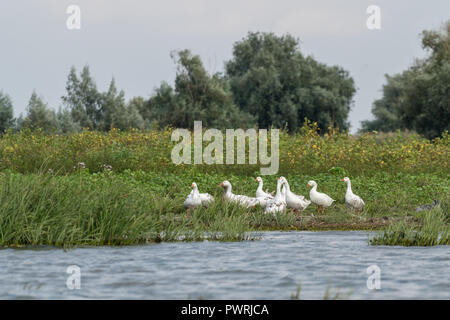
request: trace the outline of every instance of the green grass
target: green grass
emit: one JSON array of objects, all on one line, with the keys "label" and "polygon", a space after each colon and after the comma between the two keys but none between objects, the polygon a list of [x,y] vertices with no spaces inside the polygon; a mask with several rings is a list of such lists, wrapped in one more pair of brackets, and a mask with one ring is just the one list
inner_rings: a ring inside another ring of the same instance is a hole
[{"label": "green grass", "polygon": [[447,196],[440,199],[439,205],[428,211],[421,212],[422,224],[418,226],[409,224],[403,221],[390,225],[387,229],[379,233],[368,241],[373,245],[390,245],[413,246],[423,246],[446,245],[450,245],[450,198],[447,193]]},{"label": "green grass", "polygon": [[[450,193],[450,183],[447,175],[440,173],[407,174],[403,173],[378,173],[370,175],[351,177],[354,192],[366,201],[366,209],[359,215],[348,210],[344,202],[345,184],[340,181],[341,174],[335,171],[314,175],[286,175],[294,192],[309,197],[309,191],[306,185],[307,181],[313,179],[318,182],[318,190],[326,193],[337,200],[336,204],[326,210],[324,215],[317,215],[314,203],[297,218],[292,212],[280,213],[275,216],[265,215],[260,208],[246,209],[224,202],[219,182],[227,178],[233,185],[233,192],[253,196],[257,186],[253,176],[239,175],[211,174],[188,171],[182,173],[150,172],[125,170],[121,173],[107,172],[91,173],[87,170],[80,170],[69,175],[56,175],[48,173],[34,174],[20,174],[5,170],[0,173],[0,246],[41,245],[72,246],[87,245],[126,245],[165,241],[196,241],[206,239],[216,241],[236,241],[258,239],[258,230],[371,230],[404,224],[405,228],[433,225],[426,212],[416,213],[414,208]],[[196,209],[186,221],[183,203],[193,181],[197,182],[201,191],[213,194],[217,201],[209,207]],[[276,183],[275,177],[264,177],[265,187],[274,191]],[[433,210],[429,213],[442,212],[448,226],[448,206]],[[448,233],[439,239],[439,243],[448,238]]]}]

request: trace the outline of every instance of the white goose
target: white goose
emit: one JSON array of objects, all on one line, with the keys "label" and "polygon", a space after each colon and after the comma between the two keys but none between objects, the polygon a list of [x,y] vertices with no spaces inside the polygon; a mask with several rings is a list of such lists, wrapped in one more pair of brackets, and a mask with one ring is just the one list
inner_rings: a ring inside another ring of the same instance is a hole
[{"label": "white goose", "polygon": [[273,198],[274,197],[273,194],[266,192],[263,191],[263,181],[261,177],[257,177],[255,180],[259,183],[258,187],[256,191],[256,198],[260,198],[269,197]]},{"label": "white goose", "polygon": [[226,180],[219,185],[224,188],[224,199],[228,201],[233,202],[239,205],[243,206],[247,208],[253,207],[258,204],[259,204],[259,202],[257,198],[250,197],[243,195],[236,195],[232,193],[232,187],[230,182]]},{"label": "white goose", "polygon": [[281,186],[283,182],[279,177],[277,180],[277,189],[275,197],[267,202],[264,213],[272,213],[281,212],[285,211],[287,206],[286,203],[286,192],[285,194],[286,189],[281,190]]},{"label": "white goose", "polygon": [[364,208],[365,204],[363,200],[357,195],[356,195],[352,192],[350,179],[347,176],[340,180],[347,183],[347,188],[345,198],[346,205],[358,211],[358,214]]},{"label": "white goose", "polygon": [[[214,202],[214,198],[211,194],[207,193],[199,193],[201,201],[203,206],[208,207],[209,204],[213,202]],[[197,189],[198,190],[197,184],[195,182],[193,183]]]},{"label": "white goose", "polygon": [[258,177],[254,180],[257,181],[259,183],[258,187],[256,191],[256,197],[258,200],[260,205],[263,209],[266,208],[267,202],[274,198],[275,197],[271,194],[263,191],[263,181],[261,177]]},{"label": "white goose", "polygon": [[306,199],[305,198],[305,197],[301,195],[297,195],[292,192],[291,192],[289,184],[286,178],[284,177],[279,178],[281,179],[283,183],[283,187],[287,188],[286,189],[286,203],[288,208],[292,208],[296,214],[297,215],[298,215],[298,211],[302,211],[306,209],[311,203],[311,201]]},{"label": "white goose", "polygon": [[191,184],[192,190],[191,192],[187,197],[184,202],[184,206],[187,210],[186,218],[189,218],[189,211],[191,208],[194,209],[197,207],[202,205],[202,202],[198,188],[195,182]]},{"label": "white goose", "polygon": [[310,200],[318,206],[318,213],[320,208],[322,208],[322,213],[324,212],[325,208],[331,206],[331,204],[336,200],[334,200],[326,194],[318,192],[317,191],[317,184],[316,182],[312,180],[308,182],[308,187],[313,187],[310,191]]}]

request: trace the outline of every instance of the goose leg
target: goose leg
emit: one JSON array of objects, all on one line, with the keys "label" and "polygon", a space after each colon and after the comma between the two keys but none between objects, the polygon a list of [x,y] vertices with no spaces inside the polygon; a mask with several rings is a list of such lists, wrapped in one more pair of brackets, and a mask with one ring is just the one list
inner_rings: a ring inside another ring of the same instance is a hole
[{"label": "goose leg", "polygon": [[187,210],[186,219],[189,219],[189,207]]}]

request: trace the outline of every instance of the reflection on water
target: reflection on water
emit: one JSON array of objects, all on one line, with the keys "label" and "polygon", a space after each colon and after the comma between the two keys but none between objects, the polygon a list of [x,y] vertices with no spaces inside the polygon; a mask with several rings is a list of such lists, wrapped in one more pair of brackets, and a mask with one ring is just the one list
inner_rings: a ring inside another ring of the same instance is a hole
[{"label": "reflection on water", "polygon": [[[344,294],[351,292],[349,299],[450,299],[450,262],[448,246],[430,247],[391,247],[367,246],[368,233],[364,232],[272,232],[262,233],[261,241],[229,242],[162,243],[143,246],[79,248],[68,251],[51,248],[6,249],[0,250],[0,299],[172,299],[289,299],[301,282],[302,287],[300,299],[322,299],[328,287],[337,288]],[[81,290],[69,290],[65,284],[69,276],[66,271],[71,264],[81,267]],[[381,290],[368,290],[367,285],[368,275],[365,270],[371,265],[377,265],[381,270]]]}]

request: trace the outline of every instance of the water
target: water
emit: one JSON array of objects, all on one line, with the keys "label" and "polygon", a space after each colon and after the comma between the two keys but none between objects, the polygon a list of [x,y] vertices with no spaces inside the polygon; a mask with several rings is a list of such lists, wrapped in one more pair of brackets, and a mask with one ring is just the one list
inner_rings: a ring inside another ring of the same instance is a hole
[{"label": "water", "polygon": [[[79,248],[68,251],[52,248],[0,249],[0,298],[9,299],[200,299],[290,299],[291,294],[295,292],[300,282],[302,286],[300,299],[322,299],[328,287],[334,292],[338,287],[343,294],[351,293],[348,299],[450,299],[450,251],[448,246],[426,247],[399,247],[367,246],[368,232],[334,232],[269,232],[261,234],[261,240],[256,241],[223,243],[219,242],[168,243],[126,247],[103,247]],[[65,272],[69,265],[78,265],[81,269],[81,290],[69,290],[65,284],[69,275]],[[371,290],[367,288],[367,267],[374,264],[381,269],[381,290]]]}]

